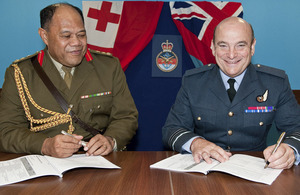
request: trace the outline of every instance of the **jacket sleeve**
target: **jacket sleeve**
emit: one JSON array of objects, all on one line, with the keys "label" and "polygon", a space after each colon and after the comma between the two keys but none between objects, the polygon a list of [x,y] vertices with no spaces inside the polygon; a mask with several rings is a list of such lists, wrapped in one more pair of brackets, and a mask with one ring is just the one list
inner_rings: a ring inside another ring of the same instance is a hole
[{"label": "jacket sleeve", "polygon": [[117,145],[117,150],[124,150],[126,146],[135,134],[138,126],[138,112],[136,108],[135,104],[130,92],[127,84],[125,75],[118,60],[115,58],[117,62],[116,68],[113,75],[113,86],[112,93],[113,97],[111,113],[109,119],[109,124],[104,135],[112,137],[116,139]]},{"label": "jacket sleeve", "polygon": [[188,92],[189,88],[185,86],[185,78],[183,77],[182,85],[178,93],[174,104],[171,109],[169,113],[165,124],[162,129],[162,133],[164,145],[170,148],[175,151],[182,152],[182,146],[189,140],[194,137],[199,135],[194,133],[194,126],[193,117],[189,101]]},{"label": "jacket sleeve", "polygon": [[31,132],[29,129],[29,124],[27,119],[21,102],[19,96],[14,78],[14,69],[11,65],[6,71],[5,75],[5,79],[2,90],[1,94],[0,103],[0,150],[6,152],[19,153],[40,154],[42,145],[46,137],[44,134]]},{"label": "jacket sleeve", "polygon": [[287,76],[284,80],[284,87],[280,95],[279,104],[276,110],[275,123],[278,129],[282,131],[286,131],[287,134],[285,140],[283,142],[288,144],[295,150],[298,155],[298,160],[297,158],[298,164],[300,160],[299,156],[300,148],[300,106],[297,102],[291,89],[290,86]]}]

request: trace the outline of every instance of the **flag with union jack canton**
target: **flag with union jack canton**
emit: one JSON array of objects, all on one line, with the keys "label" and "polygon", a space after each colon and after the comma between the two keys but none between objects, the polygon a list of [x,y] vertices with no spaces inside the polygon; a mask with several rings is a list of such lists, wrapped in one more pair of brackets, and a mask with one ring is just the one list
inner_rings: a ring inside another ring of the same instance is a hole
[{"label": "flag with union jack canton", "polygon": [[169,3],[173,20],[182,36],[185,47],[191,58],[193,62],[196,67],[207,64],[211,63],[215,63],[215,59],[212,53],[211,47],[211,43],[213,36],[214,28],[224,19],[228,17],[233,16],[243,17],[243,9],[241,3],[233,2],[225,2],[221,1],[215,2],[209,2],[205,1],[197,2],[191,2],[188,1],[184,2],[171,2]]}]

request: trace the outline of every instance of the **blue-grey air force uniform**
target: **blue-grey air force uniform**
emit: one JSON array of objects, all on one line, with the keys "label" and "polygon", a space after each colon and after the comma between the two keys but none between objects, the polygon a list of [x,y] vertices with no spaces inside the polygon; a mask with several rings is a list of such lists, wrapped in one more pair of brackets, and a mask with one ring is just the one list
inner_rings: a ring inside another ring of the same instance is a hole
[{"label": "blue-grey air force uniform", "polygon": [[[162,131],[164,144],[176,151],[182,152],[182,146],[194,136],[201,136],[207,140],[216,144],[224,149],[228,149],[232,151],[263,151],[266,147],[266,140],[268,132],[274,121],[279,131],[286,131],[287,134],[284,142],[289,144],[300,151],[300,107],[297,102],[290,87],[288,78],[284,71],[260,65],[249,65],[237,92],[232,102],[230,101],[221,77],[219,67],[214,64],[209,65],[187,71],[182,80],[182,86],[178,93],[175,104],[172,107]],[[273,111],[248,113],[244,112],[250,107],[272,107],[276,108]],[[268,90],[267,100],[260,102],[257,100],[257,96],[262,96],[266,91]]]}]

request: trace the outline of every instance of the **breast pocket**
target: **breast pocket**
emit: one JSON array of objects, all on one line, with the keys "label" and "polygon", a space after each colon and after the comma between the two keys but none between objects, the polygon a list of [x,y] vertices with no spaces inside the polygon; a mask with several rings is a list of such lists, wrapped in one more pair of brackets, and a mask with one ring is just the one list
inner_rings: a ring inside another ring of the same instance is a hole
[{"label": "breast pocket", "polygon": [[205,135],[205,132],[214,127],[216,123],[217,111],[209,108],[203,107],[193,107],[192,110],[194,118],[195,126],[195,132],[201,135]]},{"label": "breast pocket", "polygon": [[268,125],[272,125],[272,123],[274,119],[275,115],[275,111],[271,111],[273,112],[258,112],[248,113],[244,113],[244,127],[252,127],[250,126],[257,127],[263,127]]},{"label": "breast pocket", "polygon": [[106,95],[108,96],[102,96],[94,97],[83,99],[81,99],[80,106],[81,109],[83,114],[82,118],[84,118],[86,122],[87,121],[92,122],[95,117],[103,115],[103,116],[107,116],[104,118],[108,118],[111,112],[112,104],[112,96],[110,95]]}]

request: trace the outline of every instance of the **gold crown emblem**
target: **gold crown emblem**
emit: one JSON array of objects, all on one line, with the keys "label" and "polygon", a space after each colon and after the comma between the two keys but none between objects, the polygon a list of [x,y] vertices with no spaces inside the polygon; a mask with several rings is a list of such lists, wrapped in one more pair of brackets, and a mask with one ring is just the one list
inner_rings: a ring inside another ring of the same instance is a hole
[{"label": "gold crown emblem", "polygon": [[163,50],[163,52],[171,52],[173,47],[173,43],[170,42],[169,44],[168,39],[167,41],[162,43],[161,46]]}]

